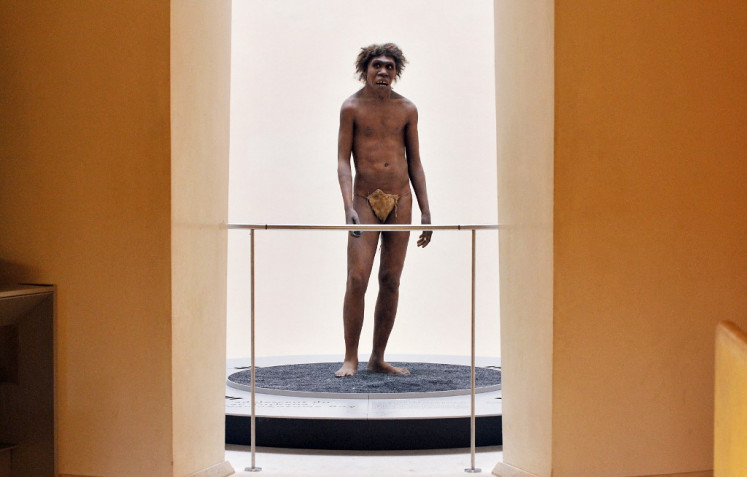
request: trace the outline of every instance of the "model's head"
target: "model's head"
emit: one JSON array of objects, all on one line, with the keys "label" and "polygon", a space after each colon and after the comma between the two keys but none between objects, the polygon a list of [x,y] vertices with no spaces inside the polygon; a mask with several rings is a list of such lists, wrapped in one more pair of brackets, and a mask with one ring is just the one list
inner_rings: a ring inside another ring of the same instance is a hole
[{"label": "model's head", "polygon": [[372,59],[382,56],[390,57],[395,62],[396,68],[396,72],[395,79],[400,77],[407,61],[401,49],[393,43],[386,43],[384,44],[373,44],[362,48],[356,60],[356,70],[361,81],[366,82],[367,70]]}]

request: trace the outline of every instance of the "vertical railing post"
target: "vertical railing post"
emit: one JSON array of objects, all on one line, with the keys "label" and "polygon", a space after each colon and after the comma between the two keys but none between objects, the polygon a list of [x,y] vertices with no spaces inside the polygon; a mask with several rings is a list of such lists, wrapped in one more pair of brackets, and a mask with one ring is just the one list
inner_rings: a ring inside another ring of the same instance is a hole
[{"label": "vertical railing post", "polygon": [[472,228],[471,235],[472,254],[471,257],[471,364],[470,368],[471,374],[470,378],[471,382],[470,405],[471,409],[470,416],[470,450],[471,464],[470,468],[465,469],[465,472],[472,473],[480,473],[481,469],[475,467],[476,432],[475,389],[475,308],[476,248],[476,230]]},{"label": "vertical railing post", "polygon": [[251,405],[250,434],[251,466],[246,468],[245,471],[250,472],[258,472],[262,470],[261,468],[256,466],[256,413],[255,390],[255,294],[255,230],[251,228],[250,235],[250,289],[251,293],[250,302],[250,322],[251,360],[250,366],[251,382]]}]

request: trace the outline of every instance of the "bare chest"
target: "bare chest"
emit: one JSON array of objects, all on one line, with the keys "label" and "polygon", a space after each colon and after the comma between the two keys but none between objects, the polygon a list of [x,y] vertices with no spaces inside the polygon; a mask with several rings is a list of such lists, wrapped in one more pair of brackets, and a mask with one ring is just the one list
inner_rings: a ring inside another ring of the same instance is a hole
[{"label": "bare chest", "polygon": [[397,138],[404,139],[404,135],[407,124],[407,117],[404,112],[395,108],[364,108],[358,114],[355,121],[355,136],[360,139],[368,138],[373,139],[388,139]]}]

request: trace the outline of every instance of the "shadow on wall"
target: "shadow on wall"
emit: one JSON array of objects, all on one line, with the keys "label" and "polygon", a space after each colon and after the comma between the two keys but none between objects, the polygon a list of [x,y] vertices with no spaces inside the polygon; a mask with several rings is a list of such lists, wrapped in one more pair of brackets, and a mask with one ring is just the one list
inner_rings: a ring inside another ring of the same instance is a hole
[{"label": "shadow on wall", "polygon": [[40,273],[39,269],[18,263],[0,260],[0,285],[5,285],[31,282],[36,279],[33,277],[38,277]]}]

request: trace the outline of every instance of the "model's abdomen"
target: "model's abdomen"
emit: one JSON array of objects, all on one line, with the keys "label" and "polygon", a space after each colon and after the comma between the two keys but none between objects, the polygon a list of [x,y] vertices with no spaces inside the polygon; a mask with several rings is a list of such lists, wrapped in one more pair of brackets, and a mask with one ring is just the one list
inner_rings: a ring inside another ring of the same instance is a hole
[{"label": "model's abdomen", "polygon": [[367,194],[378,188],[388,193],[400,194],[409,189],[409,175],[404,145],[399,141],[376,140],[365,144],[361,147],[355,147],[354,158],[356,170],[355,181],[355,194]]}]

